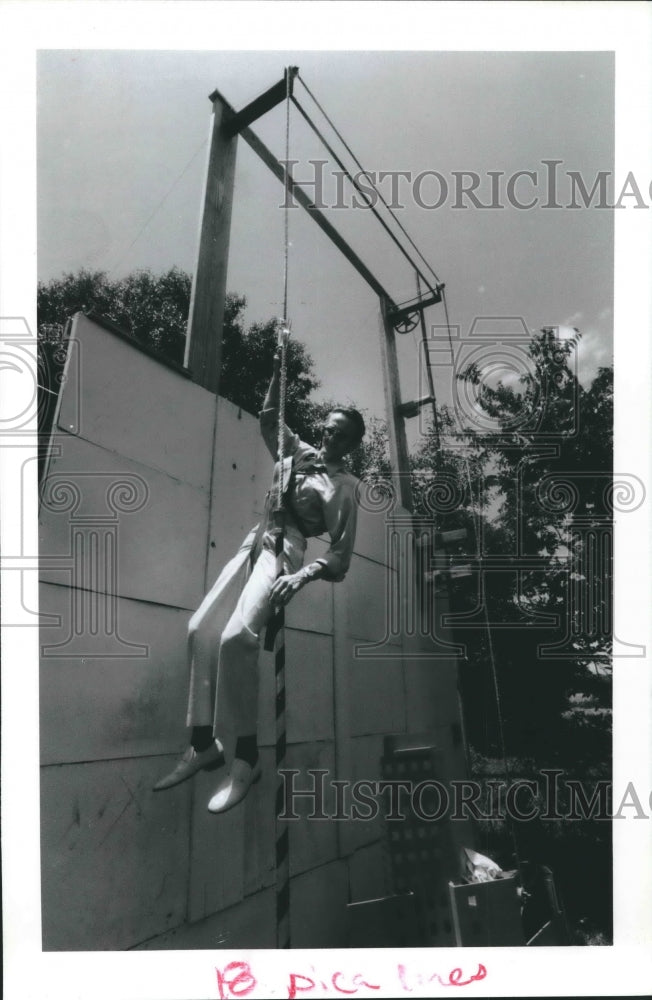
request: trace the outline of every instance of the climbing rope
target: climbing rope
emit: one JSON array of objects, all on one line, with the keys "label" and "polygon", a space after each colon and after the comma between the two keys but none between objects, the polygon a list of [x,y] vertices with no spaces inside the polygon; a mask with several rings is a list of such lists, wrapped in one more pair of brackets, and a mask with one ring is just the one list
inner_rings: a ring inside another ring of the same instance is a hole
[{"label": "climbing rope", "polygon": [[[267,628],[265,648],[274,647],[275,665],[275,754],[276,776],[275,813],[276,906],[277,924],[277,949],[290,949],[290,882],[289,859],[289,832],[288,823],[279,819],[284,807],[284,786],[282,772],[286,765],[287,736],[286,731],[285,623],[285,610],[281,605],[275,613],[274,621]],[[287,381],[287,346],[290,328],[285,324],[280,330],[279,347],[281,356],[279,406],[278,466],[277,492],[275,510],[275,538],[276,578],[283,576],[286,571],[284,552],[285,532],[284,490],[285,466],[284,446],[285,404]]]},{"label": "climbing rope", "polygon": [[[265,648],[275,652],[275,759],[277,778],[275,801],[275,837],[277,949],[290,949],[290,897],[289,830],[287,822],[279,820],[284,804],[284,786],[281,773],[285,767],[287,743],[286,722],[285,637],[285,609],[280,605],[267,629]],[[291,182],[289,166],[290,146],[290,105],[292,82],[292,71],[289,66],[286,71],[285,183],[283,304],[283,316],[280,326],[277,348],[280,354],[280,370],[277,453],[278,470],[275,507],[274,511],[275,535],[276,579],[286,573],[284,553],[285,533],[284,497],[286,482],[285,438],[285,415],[287,388],[287,351],[290,329],[288,317],[289,229],[289,197]]]}]

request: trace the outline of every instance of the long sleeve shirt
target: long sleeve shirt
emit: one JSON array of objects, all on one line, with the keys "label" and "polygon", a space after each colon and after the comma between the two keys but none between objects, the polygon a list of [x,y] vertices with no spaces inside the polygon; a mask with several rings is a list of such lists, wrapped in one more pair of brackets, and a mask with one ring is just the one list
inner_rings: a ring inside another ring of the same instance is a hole
[{"label": "long sleeve shirt", "polygon": [[[357,517],[356,488],[358,481],[345,467],[342,462],[325,462],[314,447],[302,441],[289,428],[284,427],[284,455],[292,458],[292,474],[286,495],[286,513],[305,537],[314,537],[327,533],[331,539],[327,553],[316,560],[324,566],[323,578],[332,581],[343,581],[349,567],[355,540]],[[278,414],[275,407],[261,410],[260,417],[261,433],[272,456],[277,458],[278,430]],[[278,475],[278,463],[274,473]]]}]

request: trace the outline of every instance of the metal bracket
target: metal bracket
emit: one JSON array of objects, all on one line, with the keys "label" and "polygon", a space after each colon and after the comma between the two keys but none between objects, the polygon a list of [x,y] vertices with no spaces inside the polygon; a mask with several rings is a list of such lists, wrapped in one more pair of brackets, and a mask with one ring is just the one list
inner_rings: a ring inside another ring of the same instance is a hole
[{"label": "metal bracket", "polygon": [[389,318],[394,329],[399,333],[409,333],[416,327],[420,316],[426,308],[442,301],[442,293],[445,287],[443,283],[435,286],[433,294],[426,298],[409,302],[393,307],[389,313]]},{"label": "metal bracket", "polygon": [[401,416],[409,418],[418,416],[420,408],[435,401],[433,396],[428,396],[418,399],[420,400],[405,402],[396,407],[396,413]]},{"label": "metal bracket", "polygon": [[[253,101],[226,121],[223,127],[225,135],[231,137],[242,132],[242,130],[251,124],[267,112],[286,99],[288,87],[288,69],[286,69],[283,79]],[[299,68],[292,65],[289,69],[289,80],[290,96],[292,93],[294,77],[298,74]],[[210,95],[210,99],[214,101],[218,95],[217,91]]]}]

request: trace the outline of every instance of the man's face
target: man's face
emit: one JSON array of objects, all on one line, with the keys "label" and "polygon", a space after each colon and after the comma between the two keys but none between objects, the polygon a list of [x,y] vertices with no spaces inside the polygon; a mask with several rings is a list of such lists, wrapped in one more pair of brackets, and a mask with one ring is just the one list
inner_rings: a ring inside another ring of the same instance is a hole
[{"label": "man's face", "polygon": [[323,426],[322,437],[322,455],[328,461],[337,461],[353,450],[356,444],[355,433],[352,423],[346,415],[334,411],[327,418]]}]

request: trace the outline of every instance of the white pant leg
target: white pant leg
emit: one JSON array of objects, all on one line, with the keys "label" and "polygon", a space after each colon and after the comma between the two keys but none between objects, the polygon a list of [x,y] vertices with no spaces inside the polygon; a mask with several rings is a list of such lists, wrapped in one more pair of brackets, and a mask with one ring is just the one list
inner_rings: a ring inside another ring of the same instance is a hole
[{"label": "white pant leg", "polygon": [[[220,645],[217,690],[214,719],[214,732],[229,751],[237,737],[257,733],[260,636],[272,613],[270,595],[276,576],[276,560],[271,548],[271,538],[267,535],[259,556],[232,615],[223,631]],[[288,532],[285,541],[286,564],[289,572],[295,572],[302,564],[306,542],[298,532]]]},{"label": "white pant leg", "polygon": [[186,723],[188,727],[213,725],[218,656],[221,636],[237,604],[250,572],[249,556],[255,533],[253,529],[247,536],[238,552],[225,566],[213,586],[189,621],[188,628],[189,695]]},{"label": "white pant leg", "polygon": [[[235,557],[227,564],[191,619],[188,626],[188,653],[190,668],[189,698],[186,723],[188,727],[213,725],[215,735],[227,739],[232,736],[256,733],[258,692],[258,664],[260,634],[271,614],[269,597],[276,575],[276,562],[272,551],[273,539],[267,534],[255,566],[251,570],[249,557],[256,529],[249,533]],[[306,542],[297,530],[288,530],[284,548],[288,572],[295,572],[302,565]]]},{"label": "white pant leg", "polygon": [[258,662],[260,647],[260,634],[271,616],[270,594],[275,578],[275,561],[270,552],[262,550],[243,590],[235,609],[222,633],[219,651],[217,682],[217,695],[214,707],[213,731],[228,749],[237,736],[255,734],[257,729],[258,691]]}]

